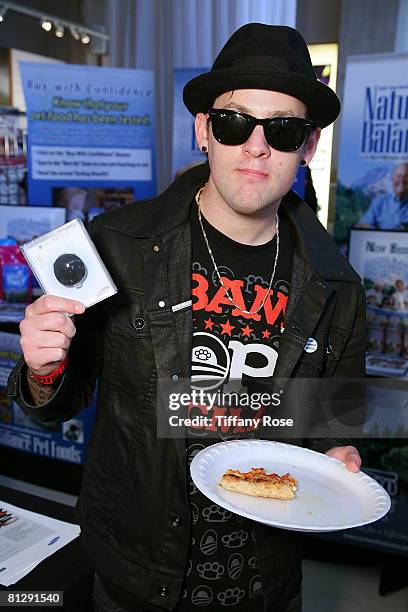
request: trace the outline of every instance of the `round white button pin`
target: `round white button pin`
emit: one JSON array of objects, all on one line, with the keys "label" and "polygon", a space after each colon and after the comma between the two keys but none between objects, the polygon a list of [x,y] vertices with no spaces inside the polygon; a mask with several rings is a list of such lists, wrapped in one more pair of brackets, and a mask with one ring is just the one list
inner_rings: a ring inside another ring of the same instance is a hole
[{"label": "round white button pin", "polygon": [[308,353],[312,353],[316,351],[318,347],[317,341],[314,338],[310,337],[307,341],[304,348],[304,351]]}]

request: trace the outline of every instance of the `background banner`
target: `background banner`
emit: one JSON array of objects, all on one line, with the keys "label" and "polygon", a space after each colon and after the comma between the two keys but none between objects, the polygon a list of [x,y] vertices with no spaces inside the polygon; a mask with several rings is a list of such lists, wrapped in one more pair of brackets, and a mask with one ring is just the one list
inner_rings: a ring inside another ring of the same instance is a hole
[{"label": "background banner", "polygon": [[85,451],[89,442],[95,416],[95,399],[87,409],[81,411],[79,415],[63,423],[39,423],[24,413],[18,405],[7,396],[7,379],[12,369],[16,364],[21,354],[20,341],[20,335],[6,332],[0,332],[0,445],[32,454],[76,464],[84,464]]},{"label": "background banner", "polygon": [[[327,229],[329,218],[329,207],[330,189],[331,169],[332,147],[334,123],[322,130],[317,150],[310,164],[310,168],[317,200],[318,208],[317,213],[320,221]],[[336,90],[337,70],[338,48],[338,44],[317,44],[308,46],[312,62],[317,78],[335,91]]]},{"label": "background banner", "polygon": [[199,149],[195,138],[194,121],[194,117],[186,108],[183,101],[183,89],[185,84],[195,77],[209,70],[208,66],[198,68],[175,68],[173,72],[173,132],[172,155],[172,173],[174,178],[178,172],[181,172],[189,166],[193,164],[206,161],[206,156]]},{"label": "background banner", "polygon": [[21,61],[20,66],[27,111],[28,127],[28,183],[30,204],[65,206],[67,210],[67,220],[76,217],[84,219],[89,211],[94,214],[132,200],[155,196],[156,187],[153,71],[72,65],[39,64]]},{"label": "background banner", "polygon": [[352,229],[350,233],[349,252],[350,262],[362,278],[366,293],[368,338],[368,350],[366,360],[367,373],[371,375],[386,376],[406,376],[408,369],[408,232]]},{"label": "background banner", "polygon": [[345,250],[350,228],[354,225],[379,229],[408,229],[408,55],[387,54],[385,55],[355,56],[348,59],[342,117],[336,208],[335,239]]}]

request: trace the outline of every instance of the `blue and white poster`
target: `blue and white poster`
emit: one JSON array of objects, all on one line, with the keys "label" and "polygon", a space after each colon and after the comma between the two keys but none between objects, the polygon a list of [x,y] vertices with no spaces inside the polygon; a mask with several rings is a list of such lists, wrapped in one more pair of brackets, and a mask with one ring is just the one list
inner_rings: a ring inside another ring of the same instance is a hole
[{"label": "blue and white poster", "polygon": [[302,166],[299,166],[292,189],[294,191],[298,194],[300,198],[304,199],[305,195],[307,177],[306,172],[306,167]]},{"label": "blue and white poster", "polygon": [[20,66],[27,109],[28,129],[28,183],[30,204],[64,206],[67,210],[67,219],[85,217],[136,199],[139,200],[156,195],[155,129],[153,71],[73,65],[39,64],[21,61]]},{"label": "blue and white poster", "polygon": [[342,116],[336,206],[335,240],[341,245],[346,245],[351,227],[380,230],[408,230],[408,54],[382,54],[350,57],[346,69],[345,90]]},{"label": "blue and white poster", "polygon": [[175,68],[173,74],[173,122],[172,173],[174,177],[189,166],[198,163],[206,161],[206,156],[202,153],[197,144],[195,136],[194,123],[195,119],[185,106],[183,100],[183,89],[186,83],[195,77],[203,73],[207,72],[209,68],[202,67],[200,68]]},{"label": "blue and white poster", "polygon": [[[350,57],[347,64],[341,127],[336,204],[335,239],[345,252],[350,238],[349,258],[363,280],[366,292],[368,333],[367,372],[381,376],[394,376],[402,380],[407,370],[405,343],[408,339],[406,334],[408,297],[406,293],[408,248],[402,232],[405,228],[404,212],[408,205],[408,54],[382,54]],[[363,457],[363,469],[386,488],[392,499],[392,510],[381,520],[367,526],[322,536],[327,539],[344,541],[402,555],[408,555],[407,508],[408,504],[407,435],[405,427],[401,428],[395,437],[386,434],[379,436],[377,423],[372,431],[373,437],[354,442]],[[401,401],[406,407],[406,389],[402,390]],[[388,412],[392,405],[386,405],[383,410]],[[374,397],[379,401],[380,395]]]},{"label": "blue and white poster", "polygon": [[408,232],[376,230],[352,229],[350,233],[349,250],[349,260],[362,279],[366,293],[367,323],[368,344],[366,358],[366,369],[368,374],[374,376],[385,376],[406,377],[408,372]]},{"label": "blue and white poster", "polygon": [[95,400],[75,417],[63,423],[40,423],[23,412],[16,402],[12,401],[7,393],[7,378],[21,356],[20,335],[6,332],[0,332],[0,445],[24,452],[76,464],[84,464],[85,452],[90,439],[95,417]]}]

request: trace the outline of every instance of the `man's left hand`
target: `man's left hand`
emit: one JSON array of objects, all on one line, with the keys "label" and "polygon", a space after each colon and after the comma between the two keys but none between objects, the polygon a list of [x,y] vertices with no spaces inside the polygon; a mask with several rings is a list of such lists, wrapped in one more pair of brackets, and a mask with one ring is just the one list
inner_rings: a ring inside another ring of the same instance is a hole
[{"label": "man's left hand", "polygon": [[325,454],[341,461],[346,465],[347,469],[353,472],[358,472],[360,469],[362,461],[360,455],[358,451],[355,447],[351,446],[343,446],[341,447],[335,447],[327,451]]}]

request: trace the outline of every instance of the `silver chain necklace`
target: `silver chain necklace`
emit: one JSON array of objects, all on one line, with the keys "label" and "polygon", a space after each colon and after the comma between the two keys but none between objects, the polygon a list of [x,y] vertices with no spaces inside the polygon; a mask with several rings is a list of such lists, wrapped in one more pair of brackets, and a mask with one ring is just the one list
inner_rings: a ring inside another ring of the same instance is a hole
[{"label": "silver chain necklace", "polygon": [[259,307],[255,311],[250,311],[242,308],[237,304],[235,303],[230,294],[223,281],[214,258],[202,221],[202,217],[200,207],[200,199],[203,191],[206,185],[203,185],[197,193],[195,199],[197,204],[198,218],[207,249],[220,284],[225,291],[225,294],[230,303],[241,312],[248,315],[254,315],[258,313],[264,305],[271,292],[279,255],[279,219],[277,211],[276,213],[276,251],[273,268],[269,284],[268,289]]}]

